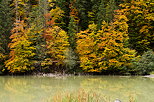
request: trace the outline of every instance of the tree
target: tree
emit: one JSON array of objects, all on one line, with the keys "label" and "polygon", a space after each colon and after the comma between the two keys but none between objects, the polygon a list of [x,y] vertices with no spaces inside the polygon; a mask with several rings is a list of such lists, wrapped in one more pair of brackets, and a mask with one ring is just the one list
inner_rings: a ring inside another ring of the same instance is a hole
[{"label": "tree", "polygon": [[10,0],[2,0],[0,3],[0,12],[1,10],[0,15],[0,72],[4,71],[5,69],[4,65],[4,61],[6,60],[9,53],[8,43],[10,43],[10,39],[9,38],[11,34],[10,32],[12,28],[13,22],[12,15],[13,15],[11,11],[12,11],[12,8],[8,5],[10,5]]},{"label": "tree", "polygon": [[11,3],[9,1],[11,0],[2,0],[0,4],[0,11],[3,11],[1,12],[0,13],[0,40],[1,38],[0,43],[1,43],[0,46],[3,48],[4,52],[2,53],[7,53],[8,55],[9,50],[7,46],[10,40],[9,39],[10,34],[11,36],[10,32],[12,28],[13,22],[11,10],[12,10],[9,5]]},{"label": "tree", "polygon": [[80,25],[81,30],[84,30],[88,28],[89,21],[88,12],[89,11],[91,10],[91,0],[76,0],[77,8],[80,20],[79,23],[79,27]]},{"label": "tree", "polygon": [[46,28],[44,30],[43,36],[46,42],[46,47],[47,49],[45,53],[47,54],[47,56],[45,60],[41,63],[42,65],[42,66],[46,67],[54,65],[56,63],[57,66],[61,66],[60,65],[64,66],[64,61],[66,58],[65,53],[66,51],[69,47],[68,36],[66,32],[58,26],[56,25],[59,25],[55,22],[63,16],[63,11],[58,7],[51,9],[50,12],[45,15],[46,21]]},{"label": "tree", "polygon": [[122,14],[123,13],[119,10],[117,10],[115,15],[114,18],[114,22],[109,25],[106,23],[105,22],[102,26],[102,30],[98,31],[98,32],[101,37],[100,38],[100,43],[98,43],[99,50],[99,64],[103,69],[107,69],[109,72],[110,73],[124,73],[131,65],[132,60],[135,58],[135,51],[128,48],[127,43],[129,38],[128,37],[128,27],[127,22],[128,20],[126,16]]},{"label": "tree", "polygon": [[37,3],[37,5],[33,6],[32,6],[30,14],[29,12],[28,23],[29,27],[28,31],[29,35],[29,39],[32,43],[31,45],[36,48],[35,52],[35,56],[32,58],[35,60],[34,67],[35,65],[35,70],[40,71],[42,71],[41,63],[45,60],[46,56],[45,52],[46,50],[45,46],[46,44],[45,40],[43,36],[44,29],[47,27],[45,15],[50,11],[48,11],[49,7],[49,2],[46,0],[38,0]]},{"label": "tree", "polygon": [[97,18],[96,24],[98,24],[98,29],[101,29],[101,27],[103,20],[106,21],[106,4],[105,0],[101,0],[100,4],[98,8],[98,12],[96,14],[96,20]]},{"label": "tree", "polygon": [[11,5],[14,9],[13,13],[14,12],[15,19],[18,20],[24,20],[22,19],[26,20],[28,15],[30,6],[28,2],[31,0],[12,0],[12,4]]},{"label": "tree", "polygon": [[97,53],[97,40],[96,40],[98,36],[97,33],[97,26],[94,24],[90,25],[89,25],[88,29],[84,31],[79,32],[77,35],[77,52],[79,56],[80,62],[81,60],[80,65],[81,68],[82,66],[83,71],[88,72],[98,72],[100,71],[98,66],[96,65],[98,64],[97,61],[97,56],[98,58]]},{"label": "tree", "polygon": [[46,52],[48,56],[42,64],[44,66],[48,65],[52,65],[53,63],[57,63],[58,67],[60,65],[64,65],[64,61],[66,58],[65,53],[69,46],[68,37],[66,32],[59,27],[58,26],[54,26],[52,27],[48,27],[45,31],[44,35],[46,42],[47,52]]},{"label": "tree", "polygon": [[73,50],[77,49],[76,48],[76,42],[75,38],[78,31],[79,33],[79,27],[78,26],[79,22],[78,13],[76,6],[76,0],[71,0],[70,3],[71,1],[70,6],[70,19],[68,27],[68,33],[70,46],[72,49]]},{"label": "tree", "polygon": [[148,50],[150,51],[144,52],[144,53],[141,57],[139,61],[136,63],[135,62],[135,66],[133,67],[135,67],[133,71],[135,72],[135,74],[143,75],[150,74],[150,72],[154,71],[154,52],[152,50]]},{"label": "tree", "polygon": [[114,16],[114,10],[116,10],[118,8],[116,4],[115,0],[109,0],[108,4],[107,2],[106,11],[106,20],[105,18],[106,22],[111,22],[113,20]]},{"label": "tree", "polygon": [[126,69],[123,68],[129,68],[131,64],[132,59],[135,57],[135,51],[128,48],[126,45],[128,38],[128,26],[126,22],[128,21],[127,17],[126,16],[122,14],[120,10],[117,10],[117,14],[114,17],[114,22],[113,22],[109,24],[105,22],[103,24],[101,30],[97,31],[96,26],[95,24],[89,26],[89,29],[82,31],[79,33],[78,34],[77,46],[77,50],[79,54],[80,61],[81,61],[80,65],[83,69],[84,71],[89,72],[102,72],[106,70],[110,72],[108,73],[120,73]]},{"label": "tree", "polygon": [[153,49],[154,47],[154,35],[153,37],[154,31],[154,18],[153,20],[154,12],[153,14],[154,9],[153,2],[150,0],[140,0],[134,1],[136,0],[131,0],[131,2],[126,2],[120,5],[123,9],[122,8],[123,13],[127,16],[129,21],[127,22],[129,27],[128,30],[128,32],[130,39],[129,38],[130,47],[136,50],[140,55],[144,53],[143,52],[148,50],[149,49]]},{"label": "tree", "polygon": [[64,17],[58,19],[56,22],[58,22],[58,26],[65,30],[66,31],[68,31],[68,26],[70,18],[68,17],[70,16],[69,13],[70,11],[69,6],[70,0],[56,0],[55,2],[55,6],[61,8],[59,9],[64,12],[62,13],[66,16],[62,16]]},{"label": "tree", "polygon": [[24,21],[16,21],[15,26],[12,30],[12,36],[11,34],[10,39],[12,39],[11,44],[10,42],[9,46],[11,50],[10,55],[9,54],[10,59],[5,62],[5,65],[11,73],[19,73],[29,71],[34,69],[35,68],[31,65],[33,65],[33,61],[31,60],[35,54],[35,53],[32,52],[36,49],[35,48],[31,46],[31,43],[33,42],[30,42],[28,36],[27,32],[25,28],[26,25],[25,25]]}]

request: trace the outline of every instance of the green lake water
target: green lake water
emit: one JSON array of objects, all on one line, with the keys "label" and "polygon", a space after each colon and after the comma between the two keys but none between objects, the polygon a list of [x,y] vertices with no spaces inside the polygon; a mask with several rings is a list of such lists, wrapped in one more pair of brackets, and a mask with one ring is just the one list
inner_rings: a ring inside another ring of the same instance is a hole
[{"label": "green lake water", "polygon": [[56,78],[46,77],[26,76],[13,76],[15,77],[9,76],[0,76],[0,102],[48,102],[48,100],[52,100],[49,102],[54,102],[52,98],[60,94],[67,95],[65,94],[72,93],[77,93],[79,89],[80,90],[91,91],[102,95],[108,99],[112,102],[116,99],[118,98],[119,99],[123,102],[129,102],[129,98],[132,97],[137,101],[135,102],[154,102],[154,78],[133,77],[129,77],[111,76],[78,76],[62,77]]}]

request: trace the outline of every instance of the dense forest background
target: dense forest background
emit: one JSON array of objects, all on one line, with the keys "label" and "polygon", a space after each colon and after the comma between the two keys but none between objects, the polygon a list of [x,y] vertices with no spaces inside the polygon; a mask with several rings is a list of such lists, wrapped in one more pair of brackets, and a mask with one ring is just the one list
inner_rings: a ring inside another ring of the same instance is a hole
[{"label": "dense forest background", "polygon": [[86,73],[109,74],[148,74],[154,70],[154,1],[152,0],[0,0],[0,74],[7,74],[12,73],[12,74],[35,73],[42,72],[46,73],[50,72],[73,73]]}]

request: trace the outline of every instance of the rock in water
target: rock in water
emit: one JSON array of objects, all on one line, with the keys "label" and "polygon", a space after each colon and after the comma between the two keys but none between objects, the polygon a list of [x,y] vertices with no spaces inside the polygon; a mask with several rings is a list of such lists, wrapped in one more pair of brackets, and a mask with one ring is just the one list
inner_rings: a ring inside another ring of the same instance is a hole
[{"label": "rock in water", "polygon": [[118,99],[117,99],[113,102],[122,102]]}]

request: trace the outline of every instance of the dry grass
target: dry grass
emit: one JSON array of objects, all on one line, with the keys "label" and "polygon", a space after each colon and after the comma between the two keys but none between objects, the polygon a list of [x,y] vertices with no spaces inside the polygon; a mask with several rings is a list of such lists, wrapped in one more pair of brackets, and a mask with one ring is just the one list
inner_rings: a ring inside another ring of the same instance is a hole
[{"label": "dry grass", "polygon": [[59,95],[54,96],[53,101],[56,102],[112,102],[104,96],[101,95],[94,92],[88,91],[90,92],[87,92],[83,90],[80,90],[76,93],[66,94],[68,95],[64,96],[59,94]]},{"label": "dry grass", "polygon": [[[50,102],[114,102],[109,99],[111,98],[109,98],[104,95],[96,93],[92,91],[86,91],[82,89],[83,90],[80,90],[74,93],[71,93],[67,94],[67,93],[64,95],[63,95],[60,93],[59,93],[52,98],[52,100],[47,101]],[[129,102],[136,102],[134,98],[132,97],[130,97],[129,100]]]}]

